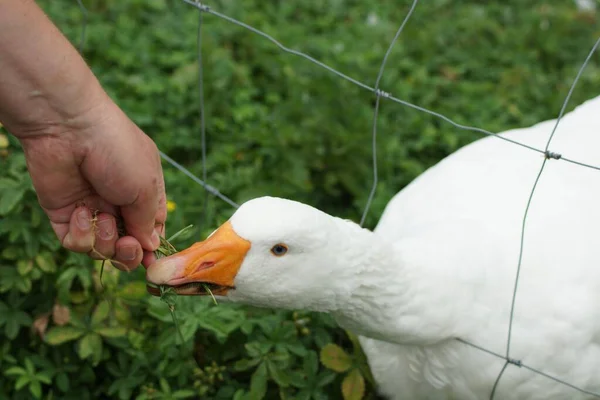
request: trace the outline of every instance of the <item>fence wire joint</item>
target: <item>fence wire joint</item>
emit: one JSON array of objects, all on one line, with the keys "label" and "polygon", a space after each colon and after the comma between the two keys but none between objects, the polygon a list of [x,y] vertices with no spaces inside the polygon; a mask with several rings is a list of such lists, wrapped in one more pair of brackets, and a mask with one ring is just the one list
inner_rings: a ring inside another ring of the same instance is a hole
[{"label": "fence wire joint", "polygon": [[516,365],[518,367],[522,367],[522,361],[520,360],[508,358],[505,360],[510,364]]},{"label": "fence wire joint", "polygon": [[545,151],[544,155],[546,159],[554,159],[558,160],[562,158],[562,156],[561,154],[549,151]]},{"label": "fence wire joint", "polygon": [[386,92],[379,89],[375,89],[375,94],[380,97],[389,98],[391,97],[391,93]]},{"label": "fence wire joint", "polygon": [[196,5],[197,8],[202,11],[206,12],[210,11],[210,7],[202,3],[198,0],[193,0]]}]

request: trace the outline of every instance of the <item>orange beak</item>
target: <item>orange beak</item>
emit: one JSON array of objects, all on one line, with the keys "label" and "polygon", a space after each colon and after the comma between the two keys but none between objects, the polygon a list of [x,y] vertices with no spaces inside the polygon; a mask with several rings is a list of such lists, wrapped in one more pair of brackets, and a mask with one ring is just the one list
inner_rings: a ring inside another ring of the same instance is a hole
[{"label": "orange beak", "polygon": [[[146,280],[152,284],[172,287],[177,294],[184,295],[203,295],[208,294],[204,285],[208,286],[213,294],[225,294],[229,289],[234,288],[234,280],[250,247],[250,243],[236,234],[229,221],[224,224],[205,241],[199,242],[184,250],[173,255],[159,259],[147,268]],[[149,293],[160,296],[160,289],[147,286]]]}]

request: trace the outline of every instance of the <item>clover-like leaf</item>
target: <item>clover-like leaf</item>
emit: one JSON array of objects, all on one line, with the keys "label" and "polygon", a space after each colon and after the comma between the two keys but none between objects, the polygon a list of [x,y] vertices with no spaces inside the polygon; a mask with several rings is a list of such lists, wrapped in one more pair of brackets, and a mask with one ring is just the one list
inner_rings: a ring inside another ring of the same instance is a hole
[{"label": "clover-like leaf", "polygon": [[47,331],[45,335],[45,340],[47,344],[54,345],[59,345],[63,343],[77,339],[84,335],[85,330],[77,327],[69,326],[56,326]]},{"label": "clover-like leaf", "polygon": [[35,258],[36,263],[39,268],[43,271],[47,273],[52,273],[56,271],[56,264],[53,258],[51,253],[46,253],[42,254],[38,254]]},{"label": "clover-like leaf", "polygon": [[94,331],[105,338],[115,338],[125,336],[127,333],[127,329],[123,327],[116,326],[114,327],[106,327],[98,328]]},{"label": "clover-like leaf", "polygon": [[324,365],[328,368],[337,372],[344,372],[350,369],[352,365],[352,358],[339,346],[333,343],[329,343],[321,349],[320,355],[320,359],[323,365]]},{"label": "clover-like leaf", "polygon": [[101,325],[104,320],[108,317],[110,310],[109,305],[107,301],[101,301],[97,306],[92,315],[91,322],[92,326],[97,326]]},{"label": "clover-like leaf", "polygon": [[342,382],[342,392],[344,400],[361,400],[365,393],[365,382],[363,377],[359,370],[355,368],[346,376]]},{"label": "clover-like leaf", "polygon": [[91,357],[95,363],[99,362],[101,357],[103,344],[102,343],[102,339],[100,335],[96,333],[89,333],[80,340],[78,347],[78,353],[81,359],[85,359]]},{"label": "clover-like leaf", "polygon": [[267,381],[268,377],[267,372],[267,368],[265,363],[261,363],[252,375],[250,383],[250,395],[252,399],[260,400],[263,399],[266,394],[267,388]]}]

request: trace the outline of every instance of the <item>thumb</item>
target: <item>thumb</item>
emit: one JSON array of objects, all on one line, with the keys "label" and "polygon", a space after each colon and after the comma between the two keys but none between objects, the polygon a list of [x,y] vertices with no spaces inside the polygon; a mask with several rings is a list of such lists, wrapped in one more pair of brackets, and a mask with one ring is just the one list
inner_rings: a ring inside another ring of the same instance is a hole
[{"label": "thumb", "polygon": [[149,186],[145,186],[141,189],[133,203],[121,207],[121,211],[126,231],[128,236],[132,236],[137,239],[144,250],[153,251],[159,247],[160,241],[157,231],[155,230],[156,218],[159,207],[159,196],[158,185],[156,184]]},{"label": "thumb", "polygon": [[160,243],[159,235],[164,235],[165,223],[167,218],[166,199],[166,195],[163,172],[159,161],[157,171],[157,177],[150,179],[151,183],[142,186],[143,190],[138,195],[134,202],[128,205],[121,207],[121,212],[128,235],[134,236],[140,243],[143,249],[149,251],[154,251],[159,247]]}]

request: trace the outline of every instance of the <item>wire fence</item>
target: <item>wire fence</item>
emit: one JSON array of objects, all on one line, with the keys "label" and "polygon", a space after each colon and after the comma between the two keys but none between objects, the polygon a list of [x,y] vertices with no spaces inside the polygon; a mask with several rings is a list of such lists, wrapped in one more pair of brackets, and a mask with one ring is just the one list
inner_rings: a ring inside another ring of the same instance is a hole
[{"label": "wire fence", "polygon": [[[455,339],[468,346],[503,360],[504,363],[490,391],[490,400],[494,400],[499,383],[509,365],[528,370],[546,378],[588,395],[600,398],[600,393],[589,391],[565,381],[559,377],[548,374],[539,369],[525,364],[520,360],[511,357],[512,330],[521,270],[522,258],[525,246],[525,235],[530,207],[540,179],[549,160],[566,162],[586,168],[600,170],[600,166],[592,165],[569,158],[564,155],[550,150],[550,146],[576,86],[583,72],[600,44],[600,37],[593,45],[575,77],[569,89],[553,128],[544,148],[540,149],[477,127],[460,124],[442,114],[395,97],[391,93],[381,90],[380,85],[389,55],[418,4],[418,0],[413,0],[409,10],[392,40],[383,58],[374,86],[361,82],[329,66],[305,53],[289,48],[270,35],[243,22],[223,14],[200,2],[192,0],[180,0],[199,10],[197,37],[197,42],[199,113],[201,132],[201,149],[202,179],[197,176],[163,152],[159,151],[163,159],[205,189],[207,196],[204,203],[203,216],[207,215],[207,201],[209,195],[215,196],[236,209],[239,205],[216,188],[208,184],[206,161],[206,140],[202,51],[203,14],[208,14],[243,28],[266,39],[285,52],[307,60],[376,96],[375,102],[371,135],[373,180],[360,222],[363,226],[378,186],[377,149],[377,128],[380,103],[383,98],[437,118],[457,128],[494,137],[543,155],[543,159],[527,200],[520,231],[519,256],[512,297],[508,326],[506,350],[501,354],[460,338]],[[76,0],[83,16],[79,49],[83,53],[88,17],[88,12],[81,0]]]}]

